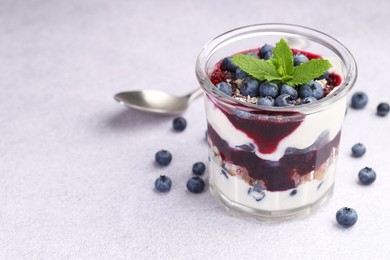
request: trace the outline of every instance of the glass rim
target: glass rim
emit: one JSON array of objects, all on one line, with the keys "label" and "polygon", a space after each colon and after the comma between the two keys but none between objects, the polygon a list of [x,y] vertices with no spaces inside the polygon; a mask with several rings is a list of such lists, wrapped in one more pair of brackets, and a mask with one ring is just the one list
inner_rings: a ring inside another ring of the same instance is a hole
[{"label": "glass rim", "polygon": [[[232,105],[237,104],[241,109],[244,108],[255,111],[294,112],[300,112],[306,114],[312,114],[324,110],[329,105],[336,102],[349,93],[356,81],[357,75],[357,65],[355,60],[350,51],[344,45],[334,38],[320,31],[307,27],[299,25],[283,23],[264,23],[262,24],[255,24],[236,28],[228,31],[218,36],[206,43],[197,58],[195,66],[196,76],[203,90],[207,93],[223,102],[227,102]],[[207,66],[210,59],[216,51],[222,48],[230,42],[235,42],[240,40],[243,36],[250,35],[271,35],[276,33],[302,37],[308,41],[315,42],[329,49],[337,54],[346,70],[346,75],[342,77],[343,80],[339,86],[325,97],[315,102],[303,105],[283,107],[273,107],[254,104],[238,100],[216,89],[215,85],[211,81],[207,70]]]}]

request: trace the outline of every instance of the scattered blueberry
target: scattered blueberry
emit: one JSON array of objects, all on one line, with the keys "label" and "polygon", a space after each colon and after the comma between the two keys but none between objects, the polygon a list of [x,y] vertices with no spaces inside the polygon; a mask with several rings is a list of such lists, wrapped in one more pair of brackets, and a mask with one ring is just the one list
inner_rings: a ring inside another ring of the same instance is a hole
[{"label": "scattered blueberry", "polygon": [[299,94],[299,95],[302,99],[310,96],[314,97],[317,99],[319,99],[323,97],[324,95],[324,91],[322,87],[318,82],[314,81],[311,81],[307,83],[300,87]]},{"label": "scattered blueberry", "polygon": [[231,85],[226,82],[221,82],[217,84],[216,87],[218,89],[229,96],[233,95],[232,94],[232,89]]},{"label": "scattered blueberry", "polygon": [[167,192],[171,189],[172,183],[171,179],[168,177],[164,175],[162,175],[156,179],[154,185],[155,185],[155,189],[160,192]]},{"label": "scattered blueberry", "polygon": [[240,68],[237,68],[235,74],[236,72],[236,78],[239,79],[243,79],[249,76],[247,73]]},{"label": "scattered blueberry", "polygon": [[263,59],[267,59],[271,57],[273,52],[274,47],[272,45],[266,44],[264,45],[260,48],[260,50],[258,56]]},{"label": "scattered blueberry", "polygon": [[358,174],[358,177],[360,181],[363,185],[369,185],[373,183],[376,179],[376,175],[375,171],[372,168],[366,167],[362,169],[361,169]]},{"label": "scattered blueberry", "polygon": [[279,94],[279,88],[277,84],[270,82],[264,82],[260,85],[259,90],[259,92],[260,96],[264,97],[266,96],[270,96],[274,98],[276,98]]},{"label": "scattered blueberry", "polygon": [[286,94],[290,95],[293,99],[297,99],[298,95],[298,93],[295,88],[294,88],[291,86],[285,84],[280,87],[280,94]]},{"label": "scattered blueberry", "polygon": [[204,174],[206,168],[204,163],[202,162],[195,162],[197,163],[193,164],[192,170],[193,174],[200,176]]},{"label": "scattered blueberry", "polygon": [[351,149],[352,151],[352,156],[357,158],[363,156],[365,154],[366,150],[365,146],[363,145],[364,144],[358,143],[354,145],[353,145]]},{"label": "scattered blueberry", "polygon": [[238,66],[233,63],[231,59],[231,57],[227,57],[223,59],[221,65],[222,70],[233,72],[235,72],[238,67]]},{"label": "scattered blueberry", "polygon": [[155,159],[158,164],[162,166],[166,166],[171,162],[172,158],[172,154],[168,151],[164,150],[159,150],[155,155]]},{"label": "scattered blueberry", "polygon": [[290,95],[286,94],[283,94],[279,96],[275,99],[275,106],[281,107],[286,106],[293,106],[294,104],[294,100]]},{"label": "scattered blueberry", "polygon": [[305,55],[301,54],[298,54],[294,56],[294,66],[297,66],[303,63],[305,63],[309,61],[309,60]]},{"label": "scattered blueberry", "polygon": [[347,228],[351,227],[352,226],[357,222],[358,218],[357,212],[354,209],[346,207],[342,207],[344,208],[339,209],[336,214],[336,219],[337,221],[342,227]]},{"label": "scattered blueberry", "polygon": [[301,101],[301,104],[307,104],[312,103],[318,100],[314,97],[310,96],[310,97],[303,98]]},{"label": "scattered blueberry", "polygon": [[353,94],[351,100],[351,107],[357,109],[361,109],[365,107],[367,105],[368,101],[368,96],[363,92],[357,92]]},{"label": "scattered blueberry", "polygon": [[187,182],[187,189],[192,193],[200,193],[204,190],[205,186],[205,182],[199,177],[191,177]]},{"label": "scattered blueberry", "polygon": [[274,106],[275,100],[270,96],[266,96],[264,97],[260,97],[257,104],[259,105],[268,106]]},{"label": "scattered blueberry", "polygon": [[390,109],[390,107],[388,103],[380,103],[377,107],[377,115],[384,117],[385,116],[389,113]]},{"label": "scattered blueberry", "polygon": [[187,126],[187,122],[185,118],[181,117],[176,117],[173,121],[173,126],[174,130],[179,131],[183,131],[186,127]]},{"label": "scattered blueberry", "polygon": [[249,78],[245,78],[239,86],[239,88],[241,92],[242,95],[246,96],[250,95],[249,96],[253,97],[258,96],[259,87],[259,83],[257,80],[247,77]]}]

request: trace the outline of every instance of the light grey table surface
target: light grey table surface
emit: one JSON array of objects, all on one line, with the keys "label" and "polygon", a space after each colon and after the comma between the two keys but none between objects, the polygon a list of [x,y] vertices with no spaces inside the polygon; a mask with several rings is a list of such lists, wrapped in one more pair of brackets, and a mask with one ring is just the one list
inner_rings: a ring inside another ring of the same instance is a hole
[{"label": "light grey table surface", "polygon": [[[390,259],[390,195],[389,146],[390,118],[379,118],[374,113],[379,102],[390,101],[389,70],[390,66],[389,1],[328,1],[156,1],[147,0],[137,1],[42,1],[0,0],[0,259]],[[197,55],[207,41],[226,31],[239,26],[266,22],[292,23],[315,28],[333,36],[346,45],[355,56],[359,69],[359,76],[354,91],[363,90],[369,94],[369,105],[362,111],[349,110],[343,130],[334,197],[313,215],[307,218],[272,224],[227,212],[221,204],[213,198],[208,190],[200,195],[193,195],[186,191],[185,184],[191,173],[192,164],[197,161],[207,161],[207,147],[204,137],[206,123],[202,99],[196,100],[183,115],[188,121],[188,127],[182,134],[171,131],[172,117],[149,114],[127,109],[116,103],[112,97],[116,92],[137,89],[157,89],[181,95],[197,87],[194,66]],[[348,230],[338,228],[334,214],[342,206],[354,207],[360,216],[357,224]],[[368,188],[357,184],[357,172],[366,165],[377,171],[377,181]],[[172,190],[164,196],[153,191],[153,182],[161,174],[169,175],[173,181]],[[154,153],[163,148],[170,150],[174,158],[170,166],[162,169],[153,165]],[[355,159],[350,156],[350,146],[362,141],[369,151],[362,159]]]}]

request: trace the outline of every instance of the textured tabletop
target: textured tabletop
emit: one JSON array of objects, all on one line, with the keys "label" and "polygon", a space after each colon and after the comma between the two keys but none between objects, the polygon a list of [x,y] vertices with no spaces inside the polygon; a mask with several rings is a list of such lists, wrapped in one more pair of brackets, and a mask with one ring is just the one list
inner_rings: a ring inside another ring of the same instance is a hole
[{"label": "textured tabletop", "polygon": [[[389,12],[390,2],[386,0],[368,1],[310,1],[178,1],[92,1],[0,0],[0,259],[390,259],[390,193],[389,146],[390,116],[382,118],[375,115],[377,103],[390,101],[390,87],[388,81],[390,62]],[[369,94],[369,103],[363,111],[349,110],[343,128],[335,190],[331,200],[310,217],[276,223],[267,223],[226,211],[220,202],[214,199],[208,190],[198,195],[190,194],[185,187],[193,162],[207,161],[207,146],[205,139],[206,122],[202,98],[196,100],[183,115],[188,121],[188,128],[182,134],[172,131],[172,116],[161,116],[127,109],[114,101],[113,96],[117,92],[135,89],[156,89],[179,95],[185,94],[197,87],[194,66],[197,55],[207,41],[230,29],[250,24],[270,22],[292,23],[314,28],[333,36],[349,48],[358,62],[359,76],[353,91],[363,90]],[[342,206],[354,207],[360,216],[357,224],[348,230],[339,228],[335,220],[335,212]],[[167,194],[158,194],[153,190],[154,180],[163,173],[173,179],[173,189]],[[377,172],[377,181],[368,187],[358,184],[357,172],[367,165]],[[154,153],[161,149],[171,150],[173,162],[166,169],[154,165]],[[368,152],[360,159],[351,158],[350,147],[357,142],[364,142]]]}]

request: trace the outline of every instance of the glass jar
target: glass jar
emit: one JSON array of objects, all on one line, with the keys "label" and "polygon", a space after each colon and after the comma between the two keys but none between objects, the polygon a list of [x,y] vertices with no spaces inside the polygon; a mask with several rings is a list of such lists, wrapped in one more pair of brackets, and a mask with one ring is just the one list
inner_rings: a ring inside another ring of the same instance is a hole
[{"label": "glass jar", "polygon": [[[225,33],[208,42],[199,55],[196,64],[196,74],[199,82],[205,93],[205,106],[208,125],[209,163],[209,184],[213,195],[218,198],[229,208],[267,218],[283,218],[310,213],[313,208],[330,197],[333,192],[341,130],[347,107],[347,94],[353,86],[357,76],[356,62],[351,54],[343,45],[333,38],[321,32],[301,26],[285,24],[260,24],[239,28]],[[265,44],[274,44],[284,37],[290,48],[308,54],[319,55],[332,63],[334,75],[338,75],[338,86],[325,97],[313,103],[286,107],[270,107],[251,104],[233,98],[218,90],[209,78],[221,59],[244,51],[257,49]]]}]

